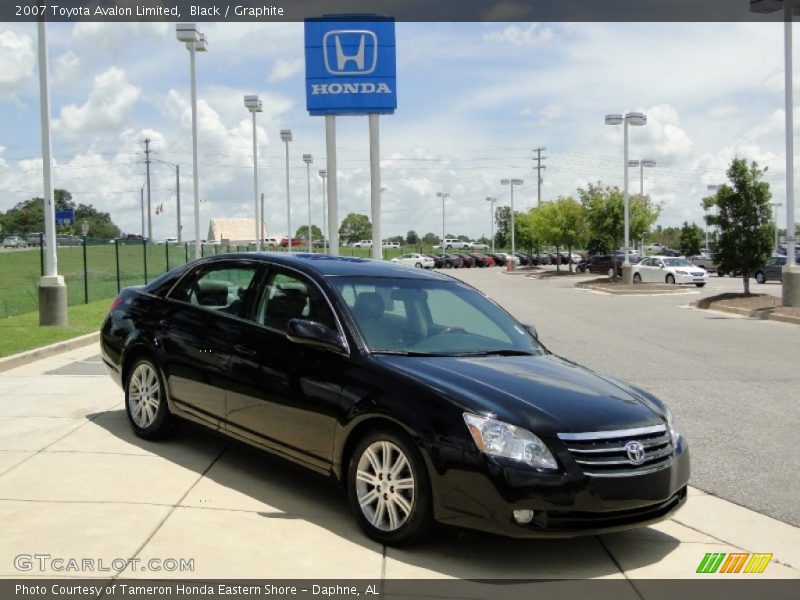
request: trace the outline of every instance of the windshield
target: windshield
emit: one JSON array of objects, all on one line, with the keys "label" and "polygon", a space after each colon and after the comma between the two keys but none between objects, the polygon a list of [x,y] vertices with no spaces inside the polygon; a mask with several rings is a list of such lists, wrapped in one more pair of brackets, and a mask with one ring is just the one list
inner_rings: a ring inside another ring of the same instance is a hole
[{"label": "windshield", "polygon": [[331,282],[349,309],[370,350],[375,353],[439,355],[524,354],[542,354],[544,350],[524,327],[482,294],[471,288],[457,282],[428,280],[361,277],[334,277]]},{"label": "windshield", "polygon": [[694,266],[690,262],[685,259],[679,258],[667,258],[663,259],[664,263],[668,266],[672,267],[687,266]]}]

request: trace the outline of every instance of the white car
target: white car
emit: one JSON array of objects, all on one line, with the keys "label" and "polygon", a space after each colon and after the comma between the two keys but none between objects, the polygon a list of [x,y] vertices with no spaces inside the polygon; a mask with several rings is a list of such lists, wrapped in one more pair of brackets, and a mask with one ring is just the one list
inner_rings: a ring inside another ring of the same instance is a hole
[{"label": "white car", "polygon": [[646,257],[633,267],[633,279],[635,283],[646,282],[674,284],[692,284],[702,288],[707,282],[707,271],[694,265],[684,258],[677,258],[665,256]]},{"label": "white car", "polygon": [[444,245],[438,245],[446,250],[453,249],[470,249],[471,247],[469,242],[465,242],[461,240],[453,238],[449,238],[444,240]]},{"label": "white car", "polygon": [[508,253],[504,253],[500,252],[502,253],[496,253],[501,256],[505,257],[506,261],[516,263],[514,264],[518,266],[520,264],[521,260],[519,257],[513,254]]},{"label": "white car", "polygon": [[469,248],[475,250],[488,250],[490,246],[474,241],[470,241],[472,242],[468,242]]},{"label": "white car", "polygon": [[357,248],[371,248],[372,246],[372,240],[361,240],[352,244],[352,247]]},{"label": "white car", "polygon": [[399,242],[393,241],[388,241],[384,240],[382,243],[382,247],[385,248],[400,248],[401,246]]},{"label": "white car", "polygon": [[435,263],[433,258],[417,253],[408,253],[397,258],[393,258],[392,262],[406,265],[418,268],[422,268],[433,269]]}]

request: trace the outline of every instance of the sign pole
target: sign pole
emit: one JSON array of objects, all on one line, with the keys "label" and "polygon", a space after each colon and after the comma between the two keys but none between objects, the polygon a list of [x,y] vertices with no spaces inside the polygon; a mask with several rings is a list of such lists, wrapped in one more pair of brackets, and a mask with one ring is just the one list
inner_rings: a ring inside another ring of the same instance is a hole
[{"label": "sign pole", "polygon": [[329,246],[329,254],[339,256],[338,210],[337,173],[336,140],[336,128],[335,115],[329,114],[325,115],[326,137],[326,150],[327,172],[326,182],[327,186],[328,216]]},{"label": "sign pole", "polygon": [[368,115],[369,127],[370,158],[371,192],[372,247],[371,255],[373,259],[382,259],[381,210],[381,184],[380,169],[379,118],[378,114],[371,113]]}]

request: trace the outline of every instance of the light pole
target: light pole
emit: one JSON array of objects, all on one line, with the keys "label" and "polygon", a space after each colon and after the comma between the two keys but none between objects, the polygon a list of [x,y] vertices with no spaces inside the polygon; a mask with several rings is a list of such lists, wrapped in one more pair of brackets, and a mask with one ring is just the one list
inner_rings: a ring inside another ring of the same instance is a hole
[{"label": "light pole", "polygon": [[623,272],[623,283],[632,283],[632,269],[629,260],[629,244],[630,230],[629,219],[628,162],[628,126],[644,126],[648,122],[645,114],[637,112],[629,112],[624,115],[618,114],[607,114],[604,121],[608,125],[616,125],[623,124],[623,159],[624,181],[623,201],[624,207],[624,258],[622,270]]},{"label": "light pole", "polygon": [[327,253],[328,249],[327,230],[327,215],[326,184],[327,170],[321,169],[319,171],[319,175],[322,180],[322,197],[323,219],[323,225],[322,229],[323,237],[323,252]]},{"label": "light pole", "polygon": [[291,213],[290,191],[289,174],[289,144],[292,140],[292,133],[290,129],[282,129],[280,132],[281,139],[285,144],[286,176],[286,192],[287,214],[287,247],[288,253],[292,251]]},{"label": "light pole", "polygon": [[785,130],[786,198],[786,232],[787,260],[782,272],[782,305],[787,306],[800,306],[800,271],[795,250],[796,243],[795,232],[794,199],[794,174],[793,79],[792,38],[793,12],[800,4],[797,0],[750,0],[751,11],[767,13],[783,10],[784,32],[785,113]]},{"label": "light pole", "polygon": [[[774,231],[775,231],[774,240],[774,254],[778,255],[778,233],[777,210],[778,208],[783,206],[783,203],[773,202],[769,204],[773,209]],[[787,237],[788,235],[788,227],[787,229]],[[787,254],[788,257],[788,251]]]},{"label": "light pole", "polygon": [[[707,184],[706,188],[708,192],[716,193],[716,192],[722,184]],[[706,250],[710,250],[709,246],[708,231],[708,226],[706,223],[705,233],[706,243],[705,241]]]},{"label": "light pole", "polygon": [[257,136],[256,114],[262,111],[262,102],[257,95],[244,95],[244,106],[252,114],[252,135],[253,153],[254,175],[254,192],[256,247],[256,252],[261,252],[261,242],[263,235],[262,225],[263,215],[260,215],[259,206],[258,179]]},{"label": "light pole", "polygon": [[441,248],[443,252],[446,252],[445,245],[446,232],[445,223],[445,200],[450,197],[450,193],[448,191],[447,193],[437,192],[437,197],[441,198],[442,204],[442,227]]},{"label": "light pole", "polygon": [[501,184],[510,186],[511,228],[511,254],[515,255],[515,226],[514,203],[514,186],[518,186],[524,183],[522,179],[501,179]]},{"label": "light pole", "polygon": [[656,161],[648,159],[642,159],[640,160],[628,160],[627,164],[630,167],[639,167],[640,171],[640,196],[644,196],[643,176],[643,172],[645,167],[656,167]]},{"label": "light pole", "polygon": [[308,215],[307,245],[307,251],[313,252],[312,239],[311,193],[310,186],[310,166],[313,162],[313,156],[310,154],[303,154],[302,158],[307,168]]},{"label": "light pole", "polygon": [[490,220],[491,232],[492,252],[495,253],[495,246],[494,223],[494,205],[496,201],[496,197],[486,197],[486,201],[490,201]]},{"label": "light pole", "polygon": [[[151,162],[163,164],[174,168],[176,173],[176,200],[177,240],[179,244],[182,240],[182,228],[181,215],[180,192],[180,171],[179,164],[175,164],[157,159],[149,159]],[[142,218],[144,224],[144,203],[142,199]],[[143,227],[143,233],[144,231],[144,225]]]},{"label": "light pole", "polygon": [[197,108],[195,56],[196,52],[207,52],[207,39],[205,34],[200,33],[194,23],[177,23],[176,28],[176,36],[179,42],[184,43],[190,55],[190,60],[192,131],[193,175],[193,183],[195,228],[195,257],[200,259],[201,253],[199,184],[198,171]]}]

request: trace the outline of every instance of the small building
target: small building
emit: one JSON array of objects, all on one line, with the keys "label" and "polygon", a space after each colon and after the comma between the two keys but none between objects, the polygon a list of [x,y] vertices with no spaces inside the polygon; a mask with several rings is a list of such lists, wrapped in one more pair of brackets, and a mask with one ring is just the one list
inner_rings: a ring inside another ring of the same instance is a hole
[{"label": "small building", "polygon": [[[210,222],[207,240],[210,242],[219,242],[225,244],[246,244],[255,242],[255,237],[256,221],[252,218],[212,218]],[[261,228],[261,233],[262,241],[267,235],[266,227],[262,221]]]}]

